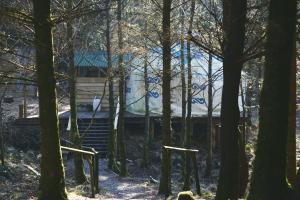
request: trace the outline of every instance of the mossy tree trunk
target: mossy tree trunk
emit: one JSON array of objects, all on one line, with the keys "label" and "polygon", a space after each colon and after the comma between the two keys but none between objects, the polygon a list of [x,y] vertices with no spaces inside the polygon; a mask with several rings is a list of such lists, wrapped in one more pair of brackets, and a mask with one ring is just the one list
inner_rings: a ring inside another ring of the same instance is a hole
[{"label": "mossy tree trunk", "polygon": [[105,30],[106,38],[106,49],[107,55],[108,71],[109,93],[109,130],[108,151],[108,168],[116,172],[119,172],[118,166],[117,166],[115,153],[116,151],[116,133],[114,129],[115,106],[114,95],[114,80],[113,82],[114,74],[114,70],[112,65],[111,44],[111,19],[110,12],[111,0],[106,0],[106,32]]},{"label": "mossy tree trunk", "polygon": [[[74,39],[73,41],[74,36],[72,24],[72,20],[70,19],[67,23],[67,32],[68,48],[67,57],[68,55],[69,73],[69,84],[70,106],[70,122],[71,120],[70,132],[71,140],[73,144],[73,147],[78,149],[82,149],[81,143],[81,139],[79,133],[77,121],[76,95],[76,70],[74,60],[74,49],[73,45]],[[84,171],[84,164],[82,154],[74,154],[74,170],[75,180],[78,184],[82,184],[86,181],[86,177]],[[70,0],[67,2],[68,6],[69,13],[72,9],[72,1]]]},{"label": "mossy tree trunk", "polygon": [[216,200],[233,199],[238,199],[239,193],[239,153],[238,126],[240,118],[240,114],[238,100],[242,66],[243,66],[242,60],[244,45],[246,13],[246,0],[223,0],[223,16],[224,38],[224,48],[223,53],[224,57],[223,64],[223,86],[222,95],[221,118],[221,166],[216,197]]},{"label": "mossy tree trunk", "polygon": [[119,104],[120,104],[118,128],[118,144],[120,155],[120,176],[123,177],[127,175],[126,151],[125,144],[125,140],[124,136],[125,132],[125,83],[125,71],[123,58],[124,56],[123,42],[122,17],[122,0],[118,0],[117,4],[117,10],[118,32],[118,44],[119,54],[118,58],[119,72]]},{"label": "mossy tree trunk", "polygon": [[269,17],[267,31],[265,63],[264,82],[261,95],[260,106],[260,118],[258,139],[257,143],[256,156],[254,162],[254,166],[248,200],[280,199],[281,200],[290,199],[288,196],[288,186],[286,177],[287,157],[287,142],[289,123],[290,83],[291,85],[291,73],[294,63],[294,48],[296,29],[296,0],[285,1],[281,0],[271,0],[269,7]]},{"label": "mossy tree trunk", "polygon": [[36,58],[37,79],[39,96],[39,109],[41,133],[41,152],[42,156],[41,161],[41,174],[39,191],[40,189],[39,200],[66,200],[67,196],[65,188],[64,171],[61,152],[60,148],[59,131],[57,109],[56,92],[55,85],[56,87],[56,82],[54,74],[52,40],[52,27],[50,15],[50,0],[46,0],[42,1],[38,0],[34,0],[33,3],[35,36]]},{"label": "mossy tree trunk", "polygon": [[[162,145],[171,145],[171,100],[170,102],[171,94],[171,36],[170,38],[171,30],[170,26],[171,24],[171,8],[172,0],[163,0],[163,6],[162,33],[163,67],[163,74],[162,93],[163,115],[163,140]],[[159,194],[163,194],[168,197],[171,193],[171,156],[169,151],[163,148],[162,151],[161,174],[159,186]]]},{"label": "mossy tree trunk", "polygon": [[[192,61],[191,54],[191,42],[189,38],[192,31],[193,26],[193,22],[195,7],[195,0],[191,0],[191,4],[190,11],[191,15],[190,15],[188,31],[187,46],[187,66],[188,70],[187,91],[187,109],[186,126],[186,130],[185,134],[184,143],[185,148],[190,148],[191,144],[191,134],[193,129],[192,128],[191,114],[192,108],[192,70],[191,59]],[[190,186],[191,166],[191,159],[188,153],[185,154],[184,173],[184,179],[183,190],[190,190]]]}]

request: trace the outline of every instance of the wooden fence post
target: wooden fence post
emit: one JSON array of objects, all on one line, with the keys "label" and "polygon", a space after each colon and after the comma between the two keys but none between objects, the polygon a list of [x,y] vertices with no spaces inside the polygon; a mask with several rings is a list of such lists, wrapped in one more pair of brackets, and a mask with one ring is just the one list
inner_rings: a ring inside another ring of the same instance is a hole
[{"label": "wooden fence post", "polygon": [[99,153],[97,152],[95,152],[94,159],[94,170],[95,170],[94,174],[95,188],[95,192],[98,193],[99,193]]},{"label": "wooden fence post", "polygon": [[24,116],[24,106],[25,105],[21,104],[19,106],[19,118],[23,118]]},{"label": "wooden fence post", "polygon": [[194,173],[195,178],[196,190],[197,193],[200,197],[201,193],[200,184],[198,172],[198,168],[196,156],[196,152],[192,153],[191,152],[192,156],[193,163]]}]

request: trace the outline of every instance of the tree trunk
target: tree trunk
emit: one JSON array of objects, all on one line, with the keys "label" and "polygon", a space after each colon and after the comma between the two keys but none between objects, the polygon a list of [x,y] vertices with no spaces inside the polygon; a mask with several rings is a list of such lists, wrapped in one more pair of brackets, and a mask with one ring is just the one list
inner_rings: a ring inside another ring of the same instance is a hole
[{"label": "tree trunk", "polygon": [[[171,146],[171,108],[170,104],[171,104],[170,100],[171,96],[171,89],[170,85],[171,81],[171,38],[170,36],[171,32],[170,28],[171,20],[171,8],[172,0],[163,0],[163,14],[162,27],[163,33],[162,31],[163,65],[163,76],[162,93],[163,115],[163,140],[162,145],[166,145]],[[159,188],[159,194],[163,194],[167,196],[171,194],[171,175],[170,177],[171,169],[171,158],[170,151],[168,151],[163,148],[162,153],[161,174]]]},{"label": "tree trunk", "polygon": [[41,130],[41,152],[42,156],[41,161],[41,167],[40,188],[39,200],[66,200],[67,196],[65,188],[64,171],[60,147],[58,119],[57,111],[56,92],[55,88],[56,84],[54,73],[53,60],[52,37],[51,27],[52,28],[50,13],[50,0],[41,1],[37,0],[34,0],[33,3],[35,36],[36,58],[37,78],[39,97],[40,126]]},{"label": "tree trunk", "polygon": [[118,143],[120,155],[120,164],[121,162],[120,171],[120,176],[123,177],[127,175],[126,151],[125,146],[125,141],[124,137],[125,127],[124,118],[125,120],[125,72],[123,58],[124,53],[123,45],[123,41],[122,20],[122,0],[118,0],[117,16],[118,24],[118,38],[119,58],[118,62],[119,68],[119,104],[120,104],[118,128]]},{"label": "tree trunk", "polygon": [[260,108],[260,117],[259,130],[254,168],[250,188],[249,200],[268,199],[291,199],[287,197],[288,187],[286,178],[287,156],[287,142],[289,122],[288,119],[289,113],[291,73],[294,63],[294,51],[296,19],[296,0],[285,1],[277,0],[271,0],[269,8],[269,18],[267,30],[264,82],[261,95]]},{"label": "tree trunk", "polygon": [[[81,143],[81,139],[79,133],[77,121],[76,95],[76,70],[74,61],[73,32],[72,21],[70,20],[68,21],[67,22],[67,31],[68,49],[68,53],[67,53],[69,64],[69,83],[70,105],[70,119],[71,123],[70,130],[71,140],[73,144],[73,147],[78,149],[82,149]],[[82,154],[74,154],[74,170],[75,179],[78,184],[82,184],[86,181],[86,177],[84,171],[84,164]],[[66,3],[68,3],[68,11],[70,12],[72,9],[72,1],[70,0]]]},{"label": "tree trunk", "polygon": [[221,166],[216,197],[217,200],[231,199],[233,200],[238,199],[239,193],[239,158],[238,125],[240,118],[238,99],[239,95],[239,87],[241,75],[241,70],[243,65],[242,60],[244,45],[245,32],[246,10],[246,0],[223,0],[223,25],[225,34],[224,37],[224,45],[223,76],[223,81],[224,79],[222,94],[221,121]]},{"label": "tree trunk", "polygon": [[149,154],[150,136],[150,122],[149,103],[149,94],[148,96],[149,91],[148,72],[148,56],[147,37],[146,39],[147,33],[147,21],[145,21],[145,27],[144,31],[145,37],[144,36],[145,41],[144,50],[145,50],[144,57],[144,75],[145,93],[145,128],[144,132],[145,136],[143,152],[143,161],[142,166],[144,167],[148,167],[150,161],[149,158]]},{"label": "tree trunk", "polygon": [[248,182],[249,170],[248,162],[246,152],[246,120],[245,122],[246,116],[246,111],[245,104],[244,91],[242,83],[240,83],[240,87],[242,104],[242,116],[243,120],[242,125],[242,130],[239,131],[239,196],[240,198],[244,197],[247,187]]},{"label": "tree trunk", "polygon": [[[185,67],[185,55],[184,51],[185,47],[184,28],[184,21],[185,19],[183,10],[184,8],[183,6],[180,10],[181,34],[180,32],[180,62],[181,82],[181,90],[182,94],[181,98],[182,102],[181,109],[182,107],[181,126],[180,145],[182,147],[184,147],[184,143],[185,139],[184,140],[186,133],[186,86]],[[181,159],[182,167],[182,176],[184,180],[185,174],[184,166],[185,160],[185,154],[182,154],[182,161]]]},{"label": "tree trunk", "polygon": [[206,177],[210,177],[211,176],[212,164],[212,147],[213,149],[212,142],[212,114],[213,110],[212,105],[213,104],[212,91],[213,84],[212,79],[212,54],[209,53],[208,66],[208,104],[207,123],[207,151],[206,166],[205,175]]},{"label": "tree trunk", "polygon": [[110,12],[111,0],[106,0],[106,49],[107,55],[108,71],[109,93],[109,130],[108,151],[108,168],[116,172],[119,172],[118,166],[117,166],[115,153],[116,151],[116,133],[114,129],[115,106],[114,97],[114,84],[113,80],[114,74],[114,70],[112,65],[111,44],[111,19]]},{"label": "tree trunk", "polygon": [[293,186],[296,178],[297,169],[296,158],[296,97],[296,89],[297,85],[296,78],[297,71],[296,58],[296,41],[294,44],[294,53],[293,64],[291,69],[290,82],[291,80],[290,87],[290,93],[289,114],[289,122],[287,146],[287,155],[288,153],[287,160],[287,178],[290,184]]},{"label": "tree trunk", "polygon": [[184,50],[185,46],[184,41],[184,19],[185,19],[184,15],[183,8],[181,8],[180,13],[181,17],[180,22],[181,20],[181,27],[180,46],[180,63],[181,79],[182,97],[182,107],[181,126],[181,146],[184,147],[184,138],[186,134],[186,91],[185,64],[185,59]]},{"label": "tree trunk", "polygon": [[[185,144],[184,143],[185,148],[190,148],[192,128],[191,114],[192,106],[192,79],[191,50],[191,43],[190,38],[189,38],[192,31],[193,26],[193,20],[195,8],[195,0],[191,0],[191,6],[190,11],[191,15],[189,21],[188,35],[187,44],[187,57],[188,73],[187,102],[187,110],[186,125]],[[185,175],[183,189],[185,190],[189,190],[190,188],[191,165],[191,159],[189,155],[185,154],[184,175]]]}]

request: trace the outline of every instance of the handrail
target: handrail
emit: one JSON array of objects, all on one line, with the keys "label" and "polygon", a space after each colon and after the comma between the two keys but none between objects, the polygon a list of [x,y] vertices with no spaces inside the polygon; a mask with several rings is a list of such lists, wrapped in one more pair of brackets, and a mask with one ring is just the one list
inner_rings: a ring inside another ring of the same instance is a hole
[{"label": "handrail", "polygon": [[[99,152],[95,151],[95,149],[90,147],[83,147],[84,149],[88,149],[91,151],[79,149],[67,147],[65,146],[60,146],[62,151],[67,151],[75,153],[77,153],[88,156],[91,159],[86,158],[87,162],[88,161],[90,168],[91,185],[92,197],[93,198],[95,197],[95,193],[99,193],[99,185],[98,181],[99,177]],[[66,141],[68,142],[67,139]],[[70,141],[69,143],[71,143]]]}]

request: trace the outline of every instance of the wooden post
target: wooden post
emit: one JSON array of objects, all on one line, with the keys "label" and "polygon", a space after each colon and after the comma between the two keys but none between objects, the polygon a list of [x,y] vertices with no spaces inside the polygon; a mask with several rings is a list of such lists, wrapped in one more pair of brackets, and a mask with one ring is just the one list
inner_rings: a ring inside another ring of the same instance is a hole
[{"label": "wooden post", "polygon": [[218,149],[220,146],[220,127],[222,127],[218,124],[215,124],[215,149]]},{"label": "wooden post", "polygon": [[60,146],[62,151],[67,151],[82,154],[84,157],[88,162],[90,171],[90,175],[91,193],[92,193],[91,197],[94,198],[96,192],[99,193],[99,153],[92,148],[84,146],[82,146],[84,149],[85,150],[73,148],[64,146]]},{"label": "wooden post", "polygon": [[155,127],[155,123],[154,119],[150,119],[150,135],[149,133],[150,139],[150,143],[152,143],[154,138]]},{"label": "wooden post", "polygon": [[95,152],[94,159],[94,171],[95,169],[94,174],[95,188],[95,192],[98,193],[99,193],[99,153],[97,152]]},{"label": "wooden post", "polygon": [[20,104],[19,107],[19,118],[23,118],[24,116],[24,108],[23,104]]},{"label": "wooden post", "polygon": [[94,156],[90,156],[89,160],[88,158],[90,169],[90,180],[91,188],[92,196],[90,197],[95,198],[95,188],[94,184],[95,182],[94,178],[95,180],[94,173]]},{"label": "wooden post", "polygon": [[198,168],[196,156],[196,152],[191,152],[193,153],[190,153],[192,157],[194,172],[195,181],[196,187],[196,191],[199,196],[201,195],[200,183],[198,173]]}]

